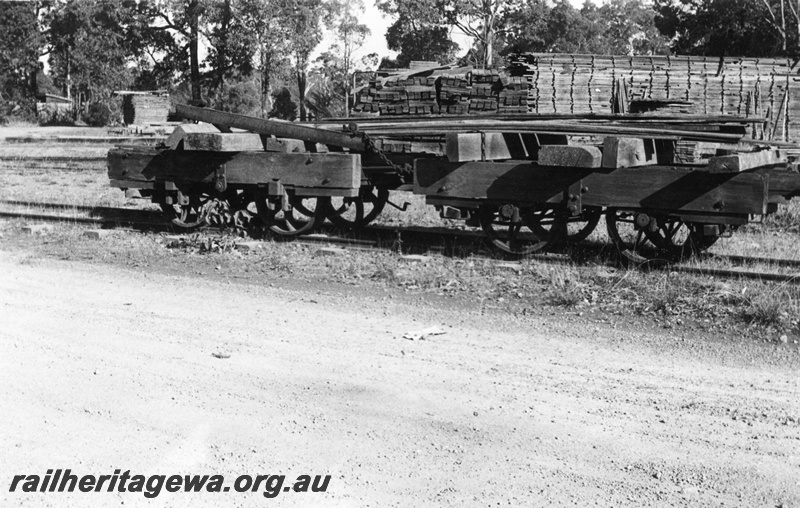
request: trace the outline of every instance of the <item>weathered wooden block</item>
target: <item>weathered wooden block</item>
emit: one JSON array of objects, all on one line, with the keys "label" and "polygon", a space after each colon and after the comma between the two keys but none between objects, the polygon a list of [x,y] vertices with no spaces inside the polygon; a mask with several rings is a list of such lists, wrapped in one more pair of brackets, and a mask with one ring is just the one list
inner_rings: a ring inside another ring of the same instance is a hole
[{"label": "weathered wooden block", "polygon": [[206,123],[202,123],[194,124],[188,123],[176,126],[175,128],[166,141],[166,145],[172,150],[183,149],[183,140],[187,134],[198,133],[220,133],[219,129],[213,125]]},{"label": "weathered wooden block", "polygon": [[539,150],[538,159],[539,165],[544,166],[552,166],[582,168],[597,168],[601,167],[602,157],[602,153],[599,148],[592,146],[545,145]]},{"label": "weathered wooden block", "polygon": [[482,159],[481,141],[481,137],[480,133],[448,133],[446,136],[446,145],[445,150],[447,158],[451,162],[457,162],[478,161]]},{"label": "weathered wooden block", "polygon": [[450,162],[465,162],[485,160],[497,160],[520,159],[526,158],[534,148],[526,146],[526,140],[519,133],[494,133],[449,133],[446,137],[445,153]]},{"label": "weathered wooden block", "polygon": [[53,226],[50,224],[38,224],[34,225],[24,226],[21,228],[21,232],[27,234],[43,234],[49,232],[53,230]]},{"label": "weathered wooden block", "polygon": [[301,140],[284,138],[265,137],[264,144],[266,151],[289,153],[302,153],[306,152],[305,142]]},{"label": "weathered wooden block", "polygon": [[110,235],[112,232],[111,230],[95,229],[92,229],[84,231],[83,236],[92,239],[98,240]]},{"label": "weathered wooden block", "polygon": [[738,154],[714,157],[709,160],[708,167],[709,172],[716,173],[739,172],[760,167],[784,163],[787,161],[786,155],[782,152],[778,150],[764,150],[757,152],[740,153]]},{"label": "weathered wooden block", "polygon": [[183,142],[183,150],[211,151],[226,152],[255,151],[261,151],[264,149],[260,135],[253,133],[188,133],[184,135]]},{"label": "weathered wooden block", "polygon": [[657,164],[657,160],[654,140],[650,139],[632,138],[606,137],[604,141],[602,155],[602,167],[607,168],[624,168]]}]

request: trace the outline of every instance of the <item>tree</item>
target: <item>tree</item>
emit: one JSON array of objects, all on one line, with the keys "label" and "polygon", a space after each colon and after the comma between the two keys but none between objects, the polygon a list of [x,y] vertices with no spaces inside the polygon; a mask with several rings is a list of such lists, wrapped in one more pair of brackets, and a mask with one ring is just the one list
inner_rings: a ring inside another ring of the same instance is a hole
[{"label": "tree", "polygon": [[337,42],[331,45],[329,51],[335,57],[331,59],[337,67],[340,73],[340,81],[343,99],[345,116],[347,116],[350,106],[350,95],[352,91],[350,76],[355,67],[354,53],[363,46],[364,42],[370,31],[366,25],[359,23],[358,18],[353,14],[354,10],[364,11],[363,0],[339,0],[335,6],[335,15],[333,24],[333,31]]},{"label": "tree", "polygon": [[242,20],[233,9],[232,0],[225,0],[212,3],[207,10],[207,19],[204,35],[209,44],[208,54],[205,60],[210,70],[204,81],[208,83],[208,88],[218,97],[224,95],[226,81],[238,76],[249,77],[253,71],[253,60],[256,50],[254,42]]},{"label": "tree", "polygon": [[269,118],[277,118],[290,121],[294,121],[297,117],[297,104],[292,99],[290,91],[284,86],[281,90],[275,93],[273,99],[273,106],[269,114]]},{"label": "tree", "polygon": [[386,36],[388,48],[399,53],[394,63],[398,67],[408,67],[412,60],[435,61],[445,63],[453,60],[458,46],[451,40],[448,27],[442,12],[434,3],[427,0],[386,0],[377,3],[378,9],[396,18],[395,22],[387,29]]},{"label": "tree", "polygon": [[[681,54],[715,56],[744,56],[761,57],[798,54],[797,26],[785,22],[788,15],[785,0],[655,0],[656,17],[655,22],[660,32],[672,40],[671,47],[674,52]],[[791,13],[798,12],[795,6],[789,4]]]},{"label": "tree", "polygon": [[287,35],[288,51],[291,55],[293,60],[293,69],[298,90],[300,113],[300,120],[304,122],[307,118],[306,99],[308,74],[311,54],[321,41],[322,37],[322,23],[326,16],[329,5],[324,3],[320,0],[288,0],[288,7],[286,11],[288,31]]},{"label": "tree", "polygon": [[290,29],[292,25],[291,12],[291,3],[281,0],[239,0],[235,8],[236,17],[245,29],[245,37],[252,41],[257,62],[256,66],[260,80],[260,93],[261,115],[265,117],[272,106],[272,84],[275,76],[288,67],[288,60]]},{"label": "tree", "polygon": [[438,7],[447,21],[469,36],[473,37],[475,43],[474,64],[485,68],[492,67],[496,55],[496,45],[498,41],[505,33],[504,23],[508,18],[508,13],[512,11],[514,3],[509,0],[436,0]]},{"label": "tree", "polygon": [[128,27],[133,24],[136,11],[136,3],[132,1],[114,0],[96,0],[92,1],[69,1],[60,5],[49,14],[49,28],[47,35],[50,63],[57,84],[65,89],[67,96],[75,97],[79,111],[85,111],[91,103],[108,100],[114,90],[127,88],[133,77],[128,65],[137,51],[138,38],[129,35]]},{"label": "tree", "polygon": [[668,42],[656,29],[654,20],[655,14],[651,8],[643,4],[641,0],[611,0],[598,8],[592,2],[586,1],[581,9],[576,9],[567,0],[559,0],[551,7],[543,0],[528,0],[509,13],[506,22],[506,47],[502,53],[519,52],[550,52],[624,55],[661,54],[668,52]]},{"label": "tree", "polygon": [[9,111],[15,109],[24,115],[32,116],[35,111],[34,97],[37,92],[36,76],[39,69],[38,59],[40,51],[44,44],[38,25],[38,6],[30,2],[5,2],[0,10],[0,122]]}]

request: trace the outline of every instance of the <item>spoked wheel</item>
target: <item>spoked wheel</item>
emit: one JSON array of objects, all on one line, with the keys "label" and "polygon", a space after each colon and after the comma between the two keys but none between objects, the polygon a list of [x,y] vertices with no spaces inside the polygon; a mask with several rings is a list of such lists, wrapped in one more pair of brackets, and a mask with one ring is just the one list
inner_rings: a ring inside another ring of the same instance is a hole
[{"label": "spoked wheel", "polygon": [[345,229],[356,229],[364,227],[374,220],[383,210],[389,198],[389,191],[384,188],[371,188],[362,188],[358,197],[332,197],[328,217],[329,221],[336,226]]},{"label": "spoked wheel", "polygon": [[496,247],[506,253],[516,257],[527,255],[541,250],[548,245],[548,241],[539,237],[528,227],[533,210],[506,204],[501,206],[484,205],[479,208],[478,212],[480,225],[489,241]]},{"label": "spoked wheel", "polygon": [[703,236],[703,225],[698,223],[684,222],[679,219],[670,217],[657,218],[657,228],[646,232],[651,241],[670,257],[677,259],[689,257],[710,247],[716,242],[718,236]]},{"label": "spoked wheel", "polygon": [[585,240],[595,229],[602,213],[601,208],[586,207],[579,216],[569,216],[566,211],[553,208],[538,210],[532,213],[528,220],[531,230],[540,238],[552,244],[574,244]]},{"label": "spoked wheel", "polygon": [[711,246],[716,240],[716,236],[702,236],[702,224],[686,223],[678,219],[663,217],[652,217],[645,213],[615,209],[609,209],[606,213],[606,220],[609,236],[619,251],[627,260],[638,264],[658,262],[666,262],[685,258]]},{"label": "spoked wheel", "polygon": [[280,198],[259,197],[256,201],[256,205],[259,216],[273,234],[285,237],[292,237],[308,233],[324,220],[329,204],[328,198],[304,197],[290,195],[288,210],[282,210]]},{"label": "spoked wheel", "polygon": [[208,210],[208,206],[211,198],[209,194],[202,192],[188,194],[189,198],[188,204],[181,205],[160,203],[160,206],[167,219],[177,226],[188,229],[195,228],[205,223]]}]

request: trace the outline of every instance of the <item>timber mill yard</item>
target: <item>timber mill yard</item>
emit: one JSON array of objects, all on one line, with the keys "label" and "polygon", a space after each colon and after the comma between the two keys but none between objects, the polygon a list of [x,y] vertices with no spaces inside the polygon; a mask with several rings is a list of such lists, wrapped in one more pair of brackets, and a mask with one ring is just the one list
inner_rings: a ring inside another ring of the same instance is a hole
[{"label": "timber mill yard", "polygon": [[[63,467],[99,475],[127,469],[134,474],[331,475],[326,493],[285,492],[270,501],[280,506],[800,506],[800,207],[792,62],[739,59],[733,61],[522,55],[503,71],[447,68],[365,77],[351,118],[303,124],[273,121],[180,104],[175,112],[188,121],[125,129],[0,127],[0,325],[2,399],[14,412],[0,424],[4,479]],[[1,491],[0,504],[25,506],[150,505],[141,495],[117,492],[55,494]],[[156,504],[263,506],[261,492],[199,495],[164,493]]]}]

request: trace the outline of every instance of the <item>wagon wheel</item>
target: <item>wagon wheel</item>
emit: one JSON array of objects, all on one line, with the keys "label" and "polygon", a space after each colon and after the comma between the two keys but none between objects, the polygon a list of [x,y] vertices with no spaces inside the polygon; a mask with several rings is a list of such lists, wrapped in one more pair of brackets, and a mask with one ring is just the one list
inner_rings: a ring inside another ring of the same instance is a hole
[{"label": "wagon wheel", "polygon": [[281,198],[267,197],[260,197],[256,199],[256,206],[259,216],[267,226],[272,233],[285,237],[293,237],[310,232],[314,227],[322,222],[327,212],[328,204],[327,198],[291,196],[289,198],[289,210],[281,210]]},{"label": "wagon wheel", "polygon": [[707,249],[715,243],[718,237],[703,235],[703,225],[698,223],[686,222],[676,218],[668,217],[658,217],[656,230],[647,230],[646,234],[652,243],[671,257],[678,259],[687,257]]},{"label": "wagon wheel", "polygon": [[637,212],[615,209],[608,209],[606,213],[606,222],[608,234],[612,242],[625,259],[634,263],[641,264],[657,260],[659,253],[660,246],[653,242],[658,242],[656,236],[646,233],[644,228],[636,227]]},{"label": "wagon wheel", "polygon": [[185,205],[160,203],[159,204],[166,218],[176,225],[180,227],[189,229],[197,227],[205,223],[207,212],[207,208],[211,199],[209,194],[204,192],[194,193],[189,195],[189,203]]},{"label": "wagon wheel", "polygon": [[534,212],[530,209],[521,209],[514,205],[505,204],[499,207],[491,205],[484,205],[479,208],[478,212],[480,224],[487,238],[494,246],[511,255],[517,257],[527,255],[541,250],[547,246],[549,242],[540,238],[528,228],[529,221],[528,216]]},{"label": "wagon wheel", "polygon": [[389,198],[389,190],[384,188],[362,188],[358,196],[353,198],[347,197],[340,198],[336,197],[331,198],[331,205],[327,218],[336,226],[345,229],[358,229],[364,227],[378,217],[384,208]]},{"label": "wagon wheel", "polygon": [[554,244],[574,244],[583,241],[591,234],[598,224],[602,211],[600,207],[588,207],[583,209],[582,213],[576,217],[567,216],[565,211],[551,208],[534,212],[528,221],[531,229],[538,237]]}]

